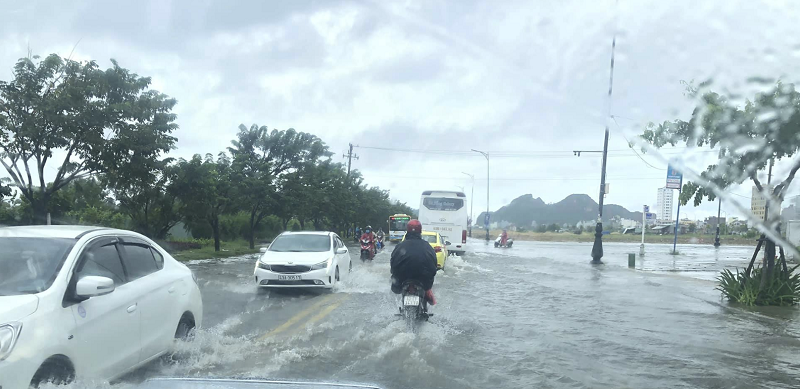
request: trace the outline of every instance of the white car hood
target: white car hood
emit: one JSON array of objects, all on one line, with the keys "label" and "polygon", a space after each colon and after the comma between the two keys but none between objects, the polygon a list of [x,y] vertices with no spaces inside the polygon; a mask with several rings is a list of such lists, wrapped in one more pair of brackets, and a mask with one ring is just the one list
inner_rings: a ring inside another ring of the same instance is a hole
[{"label": "white car hood", "polygon": [[323,252],[278,252],[268,251],[263,254],[260,260],[263,263],[272,265],[275,264],[313,265],[330,259],[333,255],[333,253],[329,251]]},{"label": "white car hood", "polygon": [[27,295],[4,296],[0,296],[0,324],[19,320],[35,312],[38,307],[39,301],[38,296],[26,294]]}]

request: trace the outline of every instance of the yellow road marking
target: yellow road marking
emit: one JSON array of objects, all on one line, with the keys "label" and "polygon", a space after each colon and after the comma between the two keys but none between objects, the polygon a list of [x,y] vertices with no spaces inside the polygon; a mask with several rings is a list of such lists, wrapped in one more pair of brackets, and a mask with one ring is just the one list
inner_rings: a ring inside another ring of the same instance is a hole
[{"label": "yellow road marking", "polygon": [[312,317],[306,322],[306,326],[311,325],[324,318],[334,310],[340,306],[343,302],[349,298],[349,295],[344,295],[346,296],[339,299],[339,300],[333,303],[325,308],[316,315]]},{"label": "yellow road marking", "polygon": [[322,305],[336,296],[336,294],[329,294],[310,306],[302,310],[278,327],[258,338],[258,341],[262,341],[270,337],[278,334],[284,331],[294,325],[301,320],[312,313],[318,308]]}]

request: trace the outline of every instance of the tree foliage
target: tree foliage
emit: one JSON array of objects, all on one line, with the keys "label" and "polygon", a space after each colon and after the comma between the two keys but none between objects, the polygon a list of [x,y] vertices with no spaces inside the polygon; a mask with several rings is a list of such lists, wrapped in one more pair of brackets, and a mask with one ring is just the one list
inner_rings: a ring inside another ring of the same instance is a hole
[{"label": "tree foliage", "polygon": [[[704,199],[713,200],[716,196],[715,189],[722,190],[749,180],[768,199],[765,223],[771,234],[764,234],[766,263],[763,270],[759,271],[757,297],[761,298],[775,284],[791,277],[782,251],[780,257],[781,265],[775,272],[776,244],[769,235],[778,236],[780,205],[800,166],[800,159],[794,158],[800,148],[800,95],[793,84],[779,83],[739,105],[730,97],[710,91],[701,94],[698,89],[689,88],[689,96],[697,99],[698,104],[688,121],[679,119],[648,125],[641,138],[657,147],[684,143],[688,146],[707,147],[718,151],[718,161],[710,165],[700,175],[701,180],[688,182],[683,186],[680,200],[683,205],[693,198],[695,206],[701,204]],[[758,178],[758,174],[773,163],[783,159],[792,159],[790,171],[781,177],[775,174],[774,186],[768,186]],[[751,278],[755,278],[753,266],[754,257],[749,266],[736,278],[743,283]]]},{"label": "tree foliage", "polygon": [[[103,70],[93,61],[76,61],[51,54],[42,60],[37,56],[20,59],[14,67],[12,81],[0,81],[0,162],[18,191],[30,204],[36,222],[42,223],[49,203],[55,194],[75,179],[95,174],[120,172],[135,164],[146,162],[171,148],[175,140],[170,134],[177,126],[174,122],[176,116],[170,112],[177,101],[149,88],[151,78],[141,77],[121,67],[113,59],[111,68]],[[56,170],[54,178],[48,185],[45,174],[50,166]]]},{"label": "tree foliage", "polygon": [[0,178],[0,225],[42,223],[49,212],[54,224],[86,224],[131,229],[155,239],[165,239],[180,221],[198,238],[213,238],[218,251],[222,239],[249,239],[251,249],[257,239],[268,239],[283,230],[306,229],[345,231],[354,224],[382,227],[392,213],[413,213],[407,205],[390,201],[388,191],[365,185],[357,169],[347,174],[342,164],[333,162],[327,145],[315,135],[290,128],[286,130],[269,129],[265,126],[240,126],[231,146],[215,154],[195,155],[189,160],[169,158],[166,154],[174,148],[177,140],[171,134],[177,127],[172,110],[177,101],[149,88],[151,80],[121,67],[113,59],[111,68],[103,70],[93,61],[76,61],[53,54],[43,59],[38,57],[22,58],[15,64],[12,81],[0,81],[0,162],[9,178]]},{"label": "tree foliage", "polygon": [[[699,205],[705,199],[714,200],[716,195],[704,182],[709,182],[722,189],[749,179],[760,191],[764,191],[764,184],[758,178],[758,173],[764,170],[770,162],[793,157],[800,147],[800,95],[792,84],[777,83],[773,88],[740,105],[726,96],[714,92],[700,93],[693,88],[689,94],[698,99],[698,105],[693,111],[690,120],[678,119],[657,124],[649,123],[641,138],[657,147],[682,143],[688,146],[707,147],[718,151],[719,162],[708,166],[700,175],[703,182],[689,182],[683,185],[680,201],[685,204],[694,197],[694,204]],[[800,161],[795,161],[789,173],[779,181],[770,194],[776,199],[782,200],[800,165]]]}]

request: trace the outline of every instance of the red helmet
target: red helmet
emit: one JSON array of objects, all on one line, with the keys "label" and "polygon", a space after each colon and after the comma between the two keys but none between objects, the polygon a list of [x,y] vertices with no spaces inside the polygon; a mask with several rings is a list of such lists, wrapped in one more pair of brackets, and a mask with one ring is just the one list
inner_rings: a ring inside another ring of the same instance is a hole
[{"label": "red helmet", "polygon": [[422,225],[417,219],[413,219],[408,222],[407,227],[407,232],[410,233],[414,232],[417,233],[421,233],[422,229]]}]

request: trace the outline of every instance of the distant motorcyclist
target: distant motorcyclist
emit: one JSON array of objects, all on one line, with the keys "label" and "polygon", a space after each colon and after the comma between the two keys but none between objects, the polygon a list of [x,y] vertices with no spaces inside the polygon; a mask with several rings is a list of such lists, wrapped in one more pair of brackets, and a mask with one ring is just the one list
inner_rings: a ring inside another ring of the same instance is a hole
[{"label": "distant motorcyclist", "polygon": [[506,229],[504,229],[502,230],[501,239],[501,245],[505,246],[507,243],[508,238],[508,234]]},{"label": "distant motorcyclist", "polygon": [[426,298],[433,306],[436,302],[431,289],[437,269],[437,261],[435,252],[429,243],[421,238],[422,226],[418,220],[414,219],[407,224],[407,232],[404,240],[395,247],[392,253],[390,262],[392,278],[391,290],[396,294],[400,294],[403,283],[409,280],[415,280],[420,282],[426,291]]},{"label": "distant motorcyclist", "polygon": [[361,234],[361,229],[360,227],[356,227],[355,230],[354,239],[355,237],[356,242],[358,242],[360,238]]},{"label": "distant motorcyclist", "polygon": [[375,243],[376,239],[375,234],[372,230],[371,225],[370,227],[369,225],[365,227],[364,232],[361,236],[360,239],[362,241],[366,240],[370,245],[370,249],[372,250],[373,254],[374,255],[377,251],[375,245]]},{"label": "distant motorcyclist", "polygon": [[376,235],[377,237],[377,241],[381,249],[382,248],[383,248],[384,243],[384,239],[385,235],[382,229],[383,228],[380,228]]}]

